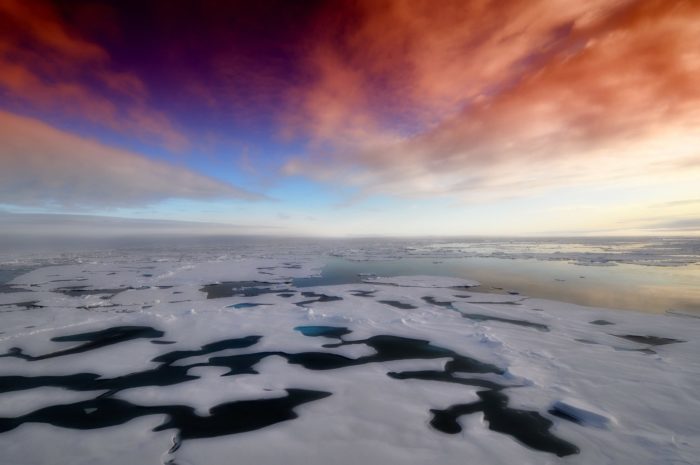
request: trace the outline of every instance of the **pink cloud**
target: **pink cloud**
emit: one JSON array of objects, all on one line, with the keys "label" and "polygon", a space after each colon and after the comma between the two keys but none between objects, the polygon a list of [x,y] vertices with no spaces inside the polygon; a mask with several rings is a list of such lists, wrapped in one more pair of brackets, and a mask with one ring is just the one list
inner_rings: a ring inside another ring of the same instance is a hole
[{"label": "pink cloud", "polygon": [[327,180],[344,180],[368,191],[407,195],[510,196],[538,192],[547,188],[648,176],[652,167],[665,166],[657,175],[674,176],[672,167],[700,158],[700,88],[695,82],[700,72],[700,49],[690,45],[700,43],[700,3],[684,1],[576,2],[541,0],[488,3],[445,2],[437,9],[432,2],[361,1],[351,29],[329,22],[328,34],[341,29],[347,32],[337,40],[320,41],[308,63],[316,79],[296,92],[303,112],[290,123],[290,131],[302,131],[312,137],[311,155],[291,161],[286,168],[288,173],[305,173]]},{"label": "pink cloud", "polygon": [[[36,109],[58,111],[62,114],[85,119],[121,133],[157,140],[170,149],[180,150],[188,146],[188,141],[163,113],[148,107],[148,92],[145,85],[138,76],[133,73],[111,69],[109,53],[101,47],[79,36],[64,23],[50,4],[40,1],[25,2],[14,0],[0,2],[0,14],[4,17],[0,29],[0,87],[10,98]],[[107,92],[103,92],[91,85],[86,84],[86,79],[100,82]]]}]

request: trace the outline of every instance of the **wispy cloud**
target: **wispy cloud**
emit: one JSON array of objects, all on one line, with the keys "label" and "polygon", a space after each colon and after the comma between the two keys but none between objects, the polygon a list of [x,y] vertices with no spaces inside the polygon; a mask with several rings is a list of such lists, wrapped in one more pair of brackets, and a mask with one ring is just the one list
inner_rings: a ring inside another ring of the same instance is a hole
[{"label": "wispy cloud", "polygon": [[17,214],[0,211],[0,221],[3,227],[0,233],[0,241],[6,239],[17,240],[41,237],[50,240],[63,238],[100,237],[113,237],[155,235],[159,237],[170,235],[214,235],[259,234],[283,234],[284,229],[268,225],[246,224],[230,224],[184,221],[162,220],[85,215],[63,214]]},{"label": "wispy cloud", "polygon": [[695,199],[686,199],[670,201],[656,204],[651,206],[656,208],[679,207],[685,206],[700,205],[700,198]]},{"label": "wispy cloud", "polygon": [[291,130],[303,131],[311,137],[310,155],[288,162],[286,173],[305,173],[319,179],[352,183],[371,193],[498,198],[528,195],[556,187],[669,179],[696,166],[700,155],[700,88],[695,82],[700,70],[700,50],[688,44],[700,43],[700,3],[678,1],[560,2],[538,0],[489,3],[444,2],[436,9],[433,2],[359,1],[352,28],[342,28],[343,18],[328,22],[327,34],[351,30],[337,40],[317,40],[308,66],[317,79],[297,91],[302,110],[298,118],[289,120]]},{"label": "wispy cloud", "polygon": [[177,150],[185,148],[189,142],[164,113],[149,107],[147,87],[136,74],[114,69],[108,52],[99,45],[81,37],[65,23],[51,4],[40,0],[28,2],[17,0],[0,1],[0,15],[2,22],[0,29],[0,88],[13,104],[41,112],[59,112],[61,116],[87,120],[122,134],[156,140],[170,149]]},{"label": "wispy cloud", "polygon": [[199,174],[185,168],[151,160],[139,154],[106,146],[96,141],[84,138],[59,130],[37,120],[0,111],[0,203],[34,206],[85,207],[110,207],[143,205],[171,198],[202,199],[224,198],[254,200],[265,197]]},{"label": "wispy cloud", "polygon": [[687,218],[685,219],[679,219],[663,221],[651,224],[644,228],[648,230],[673,231],[700,231],[700,218]]}]

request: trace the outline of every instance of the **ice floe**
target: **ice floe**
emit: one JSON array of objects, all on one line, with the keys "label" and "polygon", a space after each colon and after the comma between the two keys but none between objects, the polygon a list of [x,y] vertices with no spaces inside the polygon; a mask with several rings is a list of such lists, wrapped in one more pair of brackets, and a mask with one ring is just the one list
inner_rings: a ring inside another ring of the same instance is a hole
[{"label": "ice floe", "polygon": [[258,256],[186,252],[120,257],[110,256],[34,269],[6,283],[14,292],[0,292],[0,443],[3,464],[116,463],[248,464],[395,463],[486,464],[695,463],[700,455],[700,360],[700,319],[593,308],[511,294],[492,294],[474,290],[475,281],[432,276],[363,277],[365,282],[297,289],[290,280],[318,274],[321,265],[313,254],[281,253],[278,259],[268,250],[256,250]]}]

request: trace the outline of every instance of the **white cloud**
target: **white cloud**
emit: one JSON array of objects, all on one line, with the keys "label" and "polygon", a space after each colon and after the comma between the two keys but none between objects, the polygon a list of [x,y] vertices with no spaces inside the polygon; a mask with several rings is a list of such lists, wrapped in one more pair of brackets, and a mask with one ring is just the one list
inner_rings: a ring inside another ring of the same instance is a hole
[{"label": "white cloud", "polygon": [[254,200],[265,197],[194,172],[186,168],[152,160],[139,154],[107,146],[99,142],[56,129],[38,120],[0,111],[0,203],[28,206],[87,207],[112,207],[145,205],[172,198],[199,199],[217,199],[224,198]]}]

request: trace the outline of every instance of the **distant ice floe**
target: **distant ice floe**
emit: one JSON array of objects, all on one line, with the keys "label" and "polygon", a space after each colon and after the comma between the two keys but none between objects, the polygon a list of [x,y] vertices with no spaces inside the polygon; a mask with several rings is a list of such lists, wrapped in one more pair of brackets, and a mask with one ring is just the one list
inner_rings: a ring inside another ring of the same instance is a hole
[{"label": "distant ice floe", "polygon": [[434,288],[463,288],[479,286],[479,282],[471,280],[449,277],[442,277],[416,275],[412,276],[378,277],[368,277],[363,279],[364,283],[383,284],[405,287]]},{"label": "distant ice floe", "polygon": [[618,264],[631,264],[647,266],[683,266],[700,263],[700,241],[696,238],[659,238],[640,239],[583,238],[569,239],[564,238],[516,239],[504,239],[500,240],[472,238],[464,241],[423,239],[396,241],[369,242],[362,244],[353,244],[352,248],[335,247],[331,255],[352,260],[362,261],[386,260],[412,258],[428,258],[438,260],[458,258],[479,258],[520,259],[554,261],[564,261],[583,266],[614,266]]},{"label": "distant ice floe", "polygon": [[[700,452],[700,358],[700,319],[593,308],[523,296],[477,292],[475,281],[432,276],[367,277],[363,283],[295,288],[291,279],[319,274],[320,265],[314,251],[264,248],[238,255],[219,250],[140,251],[132,255],[74,256],[69,263],[38,268],[13,279],[0,291],[0,447],[3,465],[44,463],[139,464],[185,463],[190,464],[353,464],[357,463],[452,464],[632,463],[637,464],[696,463]],[[427,245],[413,244],[417,254]]]}]

